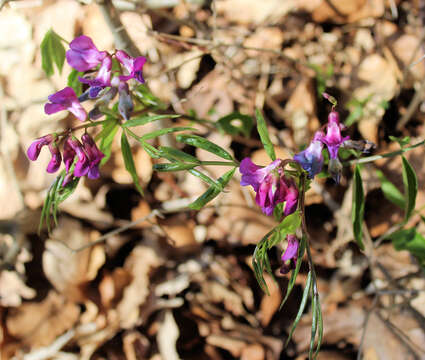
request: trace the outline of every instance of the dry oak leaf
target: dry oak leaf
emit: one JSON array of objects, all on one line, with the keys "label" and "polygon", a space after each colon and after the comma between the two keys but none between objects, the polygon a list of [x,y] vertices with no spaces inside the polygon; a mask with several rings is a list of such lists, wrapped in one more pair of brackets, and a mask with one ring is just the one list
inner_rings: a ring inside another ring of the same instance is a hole
[{"label": "dry oak leaf", "polygon": [[9,333],[20,340],[22,344],[33,348],[47,345],[54,341],[59,335],[73,326],[78,319],[80,312],[79,305],[68,301],[64,297],[52,289],[46,298],[40,302],[28,302],[23,304],[18,308],[11,310],[6,319],[6,325]]}]

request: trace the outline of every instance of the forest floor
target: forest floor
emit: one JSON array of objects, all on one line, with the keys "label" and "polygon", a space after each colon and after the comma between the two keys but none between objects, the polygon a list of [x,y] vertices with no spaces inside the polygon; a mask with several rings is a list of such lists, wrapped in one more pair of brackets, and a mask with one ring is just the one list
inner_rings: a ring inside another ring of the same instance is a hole
[{"label": "forest floor", "polygon": [[[45,228],[38,234],[38,224],[46,191],[56,176],[45,172],[49,152],[42,152],[37,163],[26,159],[26,148],[36,138],[78,123],[64,112],[49,116],[42,111],[48,95],[64,87],[70,68],[66,63],[61,74],[47,78],[41,67],[40,43],[50,27],[67,41],[83,34],[91,37],[99,50],[114,50],[114,30],[107,24],[96,1],[49,0],[0,1],[0,127],[0,332],[0,359],[150,359],[154,360],[199,359],[306,359],[310,340],[311,313],[308,306],[287,348],[283,347],[299,306],[308,268],[304,263],[289,301],[279,310],[289,277],[278,274],[282,248],[271,252],[272,268],[276,269],[277,283],[265,274],[271,295],[264,294],[255,279],[251,262],[255,244],[276,224],[255,205],[252,191],[239,185],[240,174],[228,186],[228,190],[200,212],[179,210],[206,190],[204,183],[187,173],[153,173],[151,158],[139,147],[132,143],[136,167],[146,196],[139,196],[121,158],[119,141],[114,142],[110,161],[102,167],[100,180],[84,180],[73,195],[60,206],[57,227],[49,234]],[[253,116],[256,108],[263,110],[278,157],[287,158],[307,144],[316,130],[326,122],[331,105],[320,95],[325,91],[339,100],[337,108],[353,139],[366,139],[376,143],[375,154],[398,149],[388,136],[410,136],[413,144],[425,139],[425,61],[414,63],[425,54],[425,1],[379,0],[163,0],[135,1],[114,1],[124,26],[138,50],[148,59],[143,72],[149,87],[174,113],[185,114],[195,111],[198,117],[214,121],[234,111]],[[324,340],[318,359],[335,360],[355,359],[384,360],[425,359],[425,279],[417,260],[407,251],[396,251],[390,240],[379,241],[403,219],[403,211],[384,197],[378,170],[403,192],[401,157],[394,157],[367,164],[362,169],[366,200],[364,233],[369,245],[363,253],[354,242],[351,224],[352,168],[346,166],[340,184],[318,178],[306,195],[306,216],[312,239],[312,252],[317,269],[324,324]],[[200,134],[230,151],[239,161],[248,156],[257,164],[267,165],[268,160],[255,129],[249,139],[198,128]],[[417,173],[419,186],[416,210],[408,225],[425,234],[425,223],[419,215],[425,204],[425,148],[421,146],[405,154]],[[211,160],[207,152],[195,152],[202,160]],[[211,167],[210,173],[217,178],[224,172]],[[159,217],[155,209],[162,209],[166,214]]]}]

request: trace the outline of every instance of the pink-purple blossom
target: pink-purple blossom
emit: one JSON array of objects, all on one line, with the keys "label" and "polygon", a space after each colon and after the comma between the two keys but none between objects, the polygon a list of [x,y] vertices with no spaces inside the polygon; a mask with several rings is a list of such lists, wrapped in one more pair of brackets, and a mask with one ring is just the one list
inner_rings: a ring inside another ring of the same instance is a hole
[{"label": "pink-purple blossom", "polygon": [[81,177],[87,175],[90,167],[90,162],[87,155],[84,150],[83,146],[78,140],[78,139],[72,136],[65,141],[64,150],[64,160],[67,172],[69,172],[69,170],[74,161],[76,155],[78,159],[75,165],[73,174],[77,177]]},{"label": "pink-purple blossom", "polygon": [[89,170],[86,176],[91,179],[95,179],[99,178],[100,174],[99,169],[99,165],[102,159],[105,155],[99,150],[96,144],[92,138],[89,134],[85,133],[81,137],[84,149],[88,157],[89,161]]},{"label": "pink-purple blossom", "polygon": [[49,134],[47,135],[35,140],[29,147],[27,151],[27,155],[30,160],[35,161],[38,159],[42,147],[47,145],[52,156],[47,167],[46,171],[50,173],[54,173],[59,169],[62,159],[61,154],[59,150],[56,142],[57,136],[54,134]]},{"label": "pink-purple blossom", "polygon": [[282,262],[282,265],[280,271],[281,274],[287,274],[290,270],[295,269],[297,260],[298,258],[299,242],[296,236],[291,234],[290,233],[287,237],[288,244],[286,249],[281,258]]},{"label": "pink-purple blossom", "polygon": [[324,135],[322,131],[317,131],[313,139],[308,147],[304,150],[294,155],[294,159],[301,165],[303,169],[307,171],[310,179],[314,178],[315,175],[321,172],[323,164],[324,159],[322,154],[323,146],[323,141]]},{"label": "pink-purple blossom", "polygon": [[97,74],[94,79],[79,77],[79,81],[86,84],[90,85],[89,93],[89,97],[93,99],[97,97],[100,91],[106,87],[111,86],[111,76],[112,60],[110,56],[106,56],[102,61],[101,65]]},{"label": "pink-purple blossom", "polygon": [[99,51],[96,47],[93,42],[89,37],[83,35],[78,37],[71,41],[70,45],[70,49],[66,53],[66,59],[70,66],[79,71],[84,72],[93,68],[97,66],[108,54],[104,51]]},{"label": "pink-purple blossom", "polygon": [[339,122],[339,115],[336,111],[332,110],[328,117],[328,122],[326,127],[327,129],[326,135],[322,138],[322,142],[327,145],[328,151],[329,151],[330,159],[337,159],[339,147],[347,140],[349,139],[349,136],[343,137],[341,134],[341,130],[345,130],[345,126]]},{"label": "pink-purple blossom", "polygon": [[278,159],[274,161],[266,167],[261,167],[253,163],[250,158],[244,158],[240,165],[240,171],[242,175],[241,184],[243,186],[251,185],[256,193],[256,203],[261,207],[263,212],[267,215],[271,215],[277,204],[285,202],[285,206],[283,212],[285,216],[290,214],[296,210],[298,199],[298,190],[293,179],[285,176],[282,166],[282,160]]},{"label": "pink-purple blossom", "polygon": [[64,110],[68,110],[76,116],[80,121],[85,121],[87,114],[85,110],[80,103],[74,91],[71,87],[67,87],[49,96],[48,97],[50,103],[45,104],[44,110],[46,114],[52,114]]},{"label": "pink-purple blossom", "polygon": [[143,77],[143,67],[147,59],[142,56],[135,58],[129,56],[126,52],[122,50],[118,50],[115,55],[118,61],[125,67],[129,74],[130,75],[124,75],[120,76],[120,81],[126,81],[130,79],[135,79],[141,83],[144,83],[145,81]]}]

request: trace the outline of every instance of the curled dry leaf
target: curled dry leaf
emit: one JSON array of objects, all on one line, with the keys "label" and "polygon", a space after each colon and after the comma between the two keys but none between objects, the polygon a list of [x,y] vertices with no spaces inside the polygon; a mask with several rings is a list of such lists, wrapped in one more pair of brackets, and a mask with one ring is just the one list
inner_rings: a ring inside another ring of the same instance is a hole
[{"label": "curled dry leaf", "polygon": [[84,285],[95,278],[99,269],[105,263],[105,254],[103,246],[99,245],[76,252],[74,250],[87,245],[99,236],[97,232],[90,234],[85,232],[79,222],[65,218],[60,219],[58,227],[55,228],[50,239],[46,243],[46,248],[43,254],[43,270],[46,276],[56,289],[68,297],[77,301],[83,301],[86,297],[84,290]]},{"label": "curled dry leaf", "polygon": [[6,320],[6,325],[10,334],[18,339],[23,344],[32,348],[49,345],[52,342],[61,334],[72,327],[79,318],[80,310],[78,305],[65,299],[65,297],[52,290],[44,300],[40,302],[28,302],[23,304],[18,308],[13,310],[8,316]]}]

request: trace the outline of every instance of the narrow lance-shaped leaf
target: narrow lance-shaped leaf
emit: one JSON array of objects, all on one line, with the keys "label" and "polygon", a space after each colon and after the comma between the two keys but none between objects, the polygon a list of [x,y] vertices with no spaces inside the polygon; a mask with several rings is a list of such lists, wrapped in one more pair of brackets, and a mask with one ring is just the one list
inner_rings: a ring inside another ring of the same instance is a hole
[{"label": "narrow lance-shaped leaf", "polygon": [[202,137],[195,135],[184,134],[180,134],[176,136],[177,141],[196,147],[203,149],[225,159],[229,160],[233,160],[233,157],[225,150],[219,146]]},{"label": "narrow lance-shaped leaf", "polygon": [[[218,126],[222,129],[227,133],[231,135],[237,135],[241,133],[247,137],[250,135],[253,125],[253,120],[251,116],[245,115],[238,112],[234,112],[230,114],[223,117],[218,120]],[[240,125],[235,125],[235,120],[240,121]]]},{"label": "narrow lance-shaped leaf", "polygon": [[403,195],[392,182],[390,182],[380,170],[376,170],[376,173],[381,183],[381,189],[386,199],[387,199],[396,205],[403,209],[405,208],[405,199]]},{"label": "narrow lance-shaped leaf", "polygon": [[138,176],[136,170],[131,150],[128,140],[126,136],[125,131],[122,132],[121,141],[121,148],[125,166],[127,171],[129,172],[132,178],[136,188],[140,193],[143,197],[144,193],[143,190],[140,184]]},{"label": "narrow lance-shaped leaf", "polygon": [[183,131],[190,130],[195,130],[194,128],[188,127],[173,127],[171,128],[165,128],[157,130],[141,136],[140,140],[144,141],[158,137],[166,134]]},{"label": "narrow lance-shaped leaf", "polygon": [[418,184],[416,174],[414,170],[410,164],[404,156],[402,156],[402,165],[403,169],[402,171],[404,187],[404,191],[406,200],[405,205],[405,221],[407,221],[410,217],[415,208],[416,199],[418,188]]},{"label": "narrow lance-shaped leaf", "polygon": [[299,309],[290,331],[288,338],[285,344],[285,348],[287,346],[302,316],[306,306],[310,292],[312,284],[312,276],[311,269],[308,273],[304,291],[302,297]]},{"label": "narrow lance-shaped leaf", "polygon": [[317,308],[316,306],[317,312],[317,316],[318,334],[318,338],[317,343],[316,350],[314,354],[313,359],[315,359],[316,358],[318,354],[322,343],[323,337],[323,321],[321,307],[320,300],[321,299],[317,298]]},{"label": "narrow lance-shaped leaf", "polygon": [[318,317],[317,306],[321,306],[318,302],[318,295],[319,294],[315,293],[314,287],[318,285],[314,284],[313,285],[311,290],[312,294],[312,315],[311,334],[309,350],[309,359],[313,359],[314,346],[316,335],[318,328]]},{"label": "narrow lance-shaped leaf", "polygon": [[274,149],[274,147],[270,139],[268,132],[266,123],[262,114],[259,109],[256,109],[257,129],[260,136],[260,138],[266,152],[271,159],[272,161],[276,160],[276,155]]},{"label": "narrow lance-shaped leaf", "polygon": [[130,119],[121,126],[128,128],[128,127],[132,127],[144,125],[148,123],[157,121],[162,119],[166,119],[177,118],[181,116],[179,115],[172,114],[158,115],[147,115],[146,114]]},{"label": "narrow lance-shaped leaf", "polygon": [[54,74],[53,62],[61,73],[65,59],[65,49],[62,43],[61,37],[51,29],[46,33],[40,45],[42,57],[42,67],[48,77]]},{"label": "narrow lance-shaped leaf", "polygon": [[171,162],[173,163],[162,163],[154,164],[153,168],[155,171],[164,172],[170,172],[186,170],[191,169],[196,166],[198,165],[196,164],[176,162]]},{"label": "narrow lance-shaped leaf", "polygon": [[165,158],[171,161],[171,159],[172,159],[183,162],[195,163],[199,164],[201,161],[195,157],[180,150],[171,147],[161,146],[159,149],[160,155]]},{"label": "narrow lance-shaped leaf", "polygon": [[99,149],[105,156],[101,161],[100,165],[105,164],[109,159],[111,155],[111,149],[113,140],[119,128],[119,124],[116,118],[108,117],[106,121],[102,125],[102,131],[96,136],[96,140],[100,139]]},{"label": "narrow lance-shaped leaf", "polygon": [[[216,197],[221,191],[219,187],[215,186],[211,186],[211,187],[207,189],[204,193],[188,206],[190,208],[195,210],[199,210],[205,205]],[[233,168],[218,179],[217,178],[217,182],[222,186],[220,187],[224,188],[233,176],[236,169],[237,168]]]},{"label": "narrow lance-shaped leaf", "polygon": [[354,237],[359,247],[364,250],[362,226],[363,226],[364,210],[364,194],[361,176],[359,167],[360,166],[356,165],[354,173],[353,183],[352,202],[352,220]]}]

